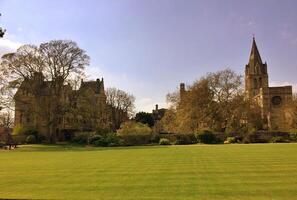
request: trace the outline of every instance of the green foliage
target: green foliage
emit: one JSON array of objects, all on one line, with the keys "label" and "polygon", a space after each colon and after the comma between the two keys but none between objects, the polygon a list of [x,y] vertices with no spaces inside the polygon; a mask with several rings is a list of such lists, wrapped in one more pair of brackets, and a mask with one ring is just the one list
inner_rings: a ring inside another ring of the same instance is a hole
[{"label": "green foliage", "polygon": [[176,139],[176,142],[175,140],[174,144],[179,145],[194,144],[196,144],[198,142],[196,137],[195,134],[174,134]]},{"label": "green foliage", "polygon": [[218,142],[216,137],[214,133],[208,130],[204,130],[202,131],[197,133],[196,135],[198,142],[206,144],[214,144]]},{"label": "green foliage", "polygon": [[123,140],[123,144],[126,145],[139,145],[146,144],[150,143],[153,135],[152,133],[152,129],[146,125],[144,124],[132,121],[128,121],[130,122],[124,122],[121,126],[121,128],[117,131],[117,135]]},{"label": "green foliage", "polygon": [[[16,125],[13,130],[12,136],[14,141],[15,142],[19,144],[28,143],[32,144],[37,143],[39,143],[43,141],[44,140],[44,136],[40,135],[36,129],[31,127],[24,127],[20,125]],[[27,138],[30,141],[28,142],[27,143]],[[33,135],[34,137],[36,139],[33,139]]]},{"label": "green foliage", "polygon": [[237,141],[236,137],[227,137],[227,138],[224,142],[224,144],[230,144],[238,142]]},{"label": "green foliage", "polygon": [[155,122],[153,117],[151,113],[142,112],[138,112],[135,117],[135,121],[143,124],[147,124],[149,127],[153,127]]},{"label": "green foliage", "polygon": [[290,132],[289,135],[290,141],[295,142],[297,142],[297,131],[293,131],[295,132]]},{"label": "green foliage", "polygon": [[170,145],[171,144],[169,140],[165,138],[160,138],[159,143],[161,145]]},{"label": "green foliage", "polygon": [[276,136],[272,137],[272,139],[270,141],[270,142],[275,143],[286,143],[290,142],[290,141],[281,136]]},{"label": "green foliage", "polygon": [[89,138],[89,143],[95,146],[100,146],[104,147],[111,146],[118,146],[120,145],[120,141],[118,136],[114,133],[106,133],[108,134],[100,135],[94,135]]},{"label": "green foliage", "polygon": [[37,143],[37,139],[35,135],[28,135],[26,138],[26,143],[29,144],[33,144]]},{"label": "green foliage", "polygon": [[80,144],[88,144],[89,138],[93,133],[94,132],[76,132],[74,135],[73,139],[72,140],[73,143]]},{"label": "green foliage", "polygon": [[263,131],[254,131],[256,132],[252,132],[245,135],[243,139],[243,143],[265,143],[274,142],[272,143],[281,142],[290,142],[291,138],[290,137],[290,133],[284,132]]}]

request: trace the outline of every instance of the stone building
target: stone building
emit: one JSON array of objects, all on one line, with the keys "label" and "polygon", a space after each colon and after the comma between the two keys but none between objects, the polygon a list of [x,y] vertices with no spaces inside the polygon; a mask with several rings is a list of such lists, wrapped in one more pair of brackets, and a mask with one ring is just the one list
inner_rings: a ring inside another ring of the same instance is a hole
[{"label": "stone building", "polygon": [[292,100],[292,86],[273,87],[269,87],[269,81],[268,77],[267,62],[263,63],[259,52],[254,37],[251,51],[249,61],[245,68],[245,86],[246,98],[255,100],[259,104],[261,108],[262,115],[265,124],[263,128],[271,130],[287,131],[290,127],[291,117],[289,111],[289,107]]},{"label": "stone building", "polygon": [[[256,43],[255,38],[253,38],[252,47],[250,55],[249,61],[245,68],[245,91],[246,99],[254,100],[261,108],[261,112],[264,123],[262,128],[268,130],[284,131],[288,131],[292,122],[292,116],[290,113],[290,105],[292,101],[293,97],[292,92],[292,86],[269,87],[269,81],[268,77],[267,62],[263,63],[259,52]],[[181,82],[180,87],[180,99],[182,103],[184,95],[186,95],[187,91],[185,88],[185,84]],[[207,125],[204,125],[201,127],[207,127]],[[203,124],[203,122],[199,123]]]},{"label": "stone building", "polygon": [[[104,83],[103,79],[98,79],[95,81],[90,81],[84,82],[82,79],[79,89],[75,90],[69,85],[64,85],[62,89],[62,104],[61,113],[58,120],[58,125],[57,136],[58,140],[65,140],[70,139],[72,133],[77,130],[84,131],[89,131],[94,130],[100,126],[107,126],[113,123],[109,120],[113,117],[107,115],[111,112],[107,112],[108,106],[106,103],[106,97],[104,89]],[[18,89],[14,97],[15,103],[15,125],[20,125],[24,127],[33,128],[46,137],[49,132],[49,124],[51,113],[50,106],[51,108],[51,100],[53,96],[53,89],[51,81],[45,81],[42,73],[35,73],[33,78],[24,80]]]},{"label": "stone building", "polygon": [[156,108],[152,110],[152,115],[155,122],[160,120],[164,117],[165,113],[167,110],[168,109],[163,108],[159,108],[158,104],[156,104],[155,107]]}]

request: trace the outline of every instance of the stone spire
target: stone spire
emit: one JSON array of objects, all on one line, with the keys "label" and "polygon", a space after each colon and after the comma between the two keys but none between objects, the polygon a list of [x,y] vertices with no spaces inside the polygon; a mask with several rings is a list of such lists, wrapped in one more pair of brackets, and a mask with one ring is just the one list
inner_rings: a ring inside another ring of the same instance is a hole
[{"label": "stone spire", "polygon": [[249,61],[248,65],[251,66],[256,66],[256,64],[259,64],[261,67],[262,63],[263,65],[261,57],[256,44],[255,38],[253,37],[252,49],[251,50]]}]

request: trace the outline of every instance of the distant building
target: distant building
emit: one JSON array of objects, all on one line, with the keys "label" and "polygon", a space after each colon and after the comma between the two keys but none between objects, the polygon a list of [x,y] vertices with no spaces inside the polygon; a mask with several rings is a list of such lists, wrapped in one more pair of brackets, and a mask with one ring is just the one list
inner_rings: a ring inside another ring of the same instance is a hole
[{"label": "distant building", "polygon": [[167,110],[168,109],[162,108],[160,110],[157,103],[155,106],[155,108],[156,109],[152,110],[152,114],[155,122],[160,120],[164,117],[165,113]]}]

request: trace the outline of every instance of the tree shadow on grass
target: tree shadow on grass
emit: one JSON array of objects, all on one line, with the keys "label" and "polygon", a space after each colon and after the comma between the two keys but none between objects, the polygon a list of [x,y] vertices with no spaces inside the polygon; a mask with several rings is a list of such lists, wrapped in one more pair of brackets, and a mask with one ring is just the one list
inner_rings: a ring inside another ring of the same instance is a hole
[{"label": "tree shadow on grass", "polygon": [[130,150],[134,149],[136,150],[147,149],[151,149],[168,148],[169,146],[150,145],[142,146],[129,146],[109,147],[97,147],[81,145],[73,144],[36,144],[34,145],[21,145],[16,149],[13,151],[20,152],[58,152],[73,151],[77,152],[78,151],[101,151],[120,150]]}]

